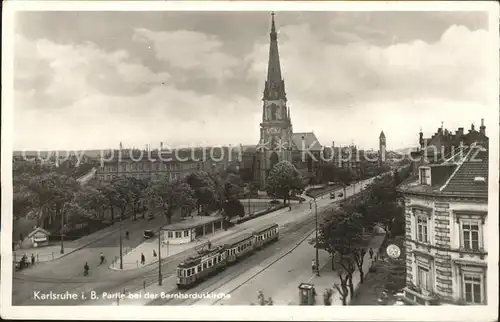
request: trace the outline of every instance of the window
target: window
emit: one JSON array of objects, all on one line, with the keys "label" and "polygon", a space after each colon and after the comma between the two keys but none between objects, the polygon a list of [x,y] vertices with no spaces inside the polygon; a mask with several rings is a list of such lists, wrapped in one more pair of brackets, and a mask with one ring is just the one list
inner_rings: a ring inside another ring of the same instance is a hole
[{"label": "window", "polygon": [[417,216],[417,240],[420,242],[424,243],[428,243],[428,221],[427,217],[423,216]]},{"label": "window", "polygon": [[201,271],[201,267],[203,266],[199,265],[197,267],[197,271],[200,272]]},{"label": "window", "polygon": [[431,183],[431,172],[430,168],[426,167],[422,167],[419,169],[420,173],[420,184],[425,185],[430,185]]},{"label": "window", "polygon": [[207,267],[207,262],[204,262],[203,265],[203,269],[206,269]]},{"label": "window", "polygon": [[430,277],[429,270],[426,268],[419,266],[417,270],[418,272],[418,277],[417,275],[418,281],[417,279],[418,287],[421,289],[426,291],[430,290]]},{"label": "window", "polygon": [[466,249],[473,250],[477,250],[480,248],[479,245],[479,223],[475,221],[467,220],[462,222],[463,247]]},{"label": "window", "polygon": [[188,237],[189,235],[189,231],[185,230],[187,231],[184,231],[184,237]]},{"label": "window", "polygon": [[482,278],[480,275],[472,274],[464,274],[463,280],[464,298],[466,303],[473,304],[482,304]]},{"label": "window", "polygon": [[173,232],[170,231],[166,234],[168,234],[168,238],[173,238]]},{"label": "window", "polygon": [[182,236],[182,232],[178,231],[175,232],[175,237],[177,238],[181,238]]}]

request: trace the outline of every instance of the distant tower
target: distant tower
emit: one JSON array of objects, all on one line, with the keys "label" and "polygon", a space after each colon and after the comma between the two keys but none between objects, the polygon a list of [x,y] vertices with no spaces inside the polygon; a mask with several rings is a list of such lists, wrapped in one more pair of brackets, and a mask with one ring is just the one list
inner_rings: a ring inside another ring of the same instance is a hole
[{"label": "distant tower", "polygon": [[379,139],[379,165],[381,166],[385,164],[386,154],[386,138],[384,133],[383,130],[380,134]]},{"label": "distant tower", "polygon": [[265,189],[268,174],[275,164],[284,160],[291,161],[292,127],[289,108],[287,105],[287,101],[284,81],[282,77],[278,48],[277,35],[274,17],[274,13],[272,13],[269,56],[267,77],[263,94],[262,119],[260,126],[260,144],[265,144],[265,147],[260,151],[258,180],[260,184],[260,189]]}]

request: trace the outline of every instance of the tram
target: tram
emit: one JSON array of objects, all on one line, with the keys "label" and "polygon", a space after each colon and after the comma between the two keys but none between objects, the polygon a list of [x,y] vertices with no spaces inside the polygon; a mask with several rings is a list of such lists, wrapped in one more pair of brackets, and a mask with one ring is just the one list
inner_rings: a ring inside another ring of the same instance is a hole
[{"label": "tram", "polygon": [[223,245],[218,245],[201,251],[195,256],[187,258],[184,262],[179,264],[177,268],[177,287],[181,289],[189,288],[216,274],[228,266],[233,264],[252,254],[257,250],[270,243],[277,241],[279,238],[279,226],[276,224],[269,224],[258,229],[251,233],[244,234],[234,238]]}]

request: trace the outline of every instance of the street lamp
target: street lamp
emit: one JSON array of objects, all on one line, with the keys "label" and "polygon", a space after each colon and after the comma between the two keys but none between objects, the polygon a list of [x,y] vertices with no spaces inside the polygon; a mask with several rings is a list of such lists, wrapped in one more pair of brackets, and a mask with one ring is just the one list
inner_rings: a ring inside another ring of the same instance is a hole
[{"label": "street lamp", "polygon": [[319,276],[320,276],[319,271],[319,257],[318,238],[318,216],[317,207],[316,198],[314,198],[315,210],[316,227],[315,232],[316,248],[315,246],[316,264],[316,275]]},{"label": "street lamp", "polygon": [[64,254],[64,246],[63,242],[64,226],[64,208],[61,212],[61,246],[60,253],[63,254]]},{"label": "street lamp", "polygon": [[[120,268],[122,271],[123,267],[123,239],[122,241],[123,235],[122,229],[123,230],[122,224],[123,220],[123,214],[124,213],[120,214],[119,233],[119,244],[120,264]],[[120,145],[119,155],[117,159],[117,180],[119,176],[119,162],[121,155],[121,142]]]},{"label": "street lamp", "polygon": [[158,285],[161,286],[162,286],[162,277],[161,260],[162,262],[161,255],[161,237],[162,231],[161,226],[159,230],[158,243]]}]

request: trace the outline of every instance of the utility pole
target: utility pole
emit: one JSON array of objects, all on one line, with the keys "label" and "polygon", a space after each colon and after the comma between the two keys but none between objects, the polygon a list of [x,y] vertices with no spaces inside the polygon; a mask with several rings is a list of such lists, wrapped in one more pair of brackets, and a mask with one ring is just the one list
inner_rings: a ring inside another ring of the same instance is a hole
[{"label": "utility pole", "polygon": [[64,246],[63,242],[64,230],[64,206],[63,209],[61,211],[61,246],[60,253],[63,254],[64,254]]},{"label": "utility pole", "polygon": [[[119,244],[120,264],[120,268],[122,271],[123,267],[123,239],[122,241],[123,235],[122,229],[123,231],[123,219],[124,213],[120,214],[119,233]],[[117,158],[117,180],[119,176],[119,162],[121,155],[121,148],[122,146],[120,142],[120,147],[119,154]]]},{"label": "utility pole", "polygon": [[158,239],[158,285],[161,286],[162,286],[162,270],[161,266],[162,262],[161,255],[161,237],[162,231],[161,227],[160,227]]},{"label": "utility pole", "polygon": [[314,198],[315,209],[316,227],[315,233],[316,245],[315,250],[316,254],[316,275],[319,276],[320,276],[319,271],[319,257],[318,238],[318,215],[316,199]]}]

